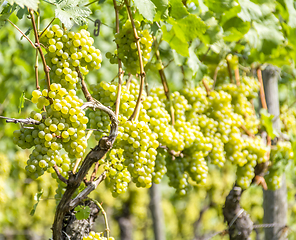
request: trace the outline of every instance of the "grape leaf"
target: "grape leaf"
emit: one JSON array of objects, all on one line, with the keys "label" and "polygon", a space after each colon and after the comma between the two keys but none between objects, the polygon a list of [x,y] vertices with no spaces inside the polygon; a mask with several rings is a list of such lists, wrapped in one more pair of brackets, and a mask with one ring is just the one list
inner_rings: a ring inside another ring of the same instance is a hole
[{"label": "grape leaf", "polygon": [[75,216],[77,220],[87,219],[89,217],[90,213],[90,207],[88,206],[84,206],[78,205],[74,210],[76,211]]},{"label": "grape leaf", "polygon": [[178,53],[183,56],[188,57],[189,55],[188,47],[189,47],[188,43],[181,40],[177,37],[177,35],[173,29],[172,29],[169,31],[168,32],[165,25],[163,25],[161,29],[162,29],[163,35],[163,41],[164,39],[167,43],[168,42],[172,49],[175,49],[177,53]]},{"label": "grape leaf", "polygon": [[225,30],[224,36],[225,34],[224,40],[227,41],[237,41],[244,37],[244,36],[249,30],[251,26],[250,22],[245,22],[239,18],[237,17],[236,17],[229,19],[223,26],[224,32]]},{"label": "grape leaf", "polygon": [[156,13],[156,8],[154,4],[151,0],[134,0],[134,3],[137,8],[138,9],[140,14],[146,19],[152,22],[153,22],[154,17]]},{"label": "grape leaf", "polygon": [[154,21],[159,21],[163,18],[161,17],[167,18],[168,12],[168,0],[151,0],[154,4],[156,8],[156,16],[154,17]]},{"label": "grape leaf", "polygon": [[62,0],[64,1],[56,0],[51,0],[52,3],[56,5],[55,16],[60,19],[60,21],[64,24],[66,28],[70,29],[73,25],[75,23],[78,25],[84,25],[86,22],[86,18],[91,14],[91,10],[87,7],[84,6],[85,1],[83,0]]},{"label": "grape leaf", "polygon": [[194,49],[198,46],[196,42],[196,41],[192,43],[192,44],[189,48],[189,57],[187,61],[188,66],[193,72],[193,76],[195,76],[199,71],[203,73],[205,73],[206,67],[199,59],[195,53]]},{"label": "grape leaf", "polygon": [[33,207],[30,212],[31,217],[32,216],[34,215],[39,202],[41,197],[43,193],[43,189],[41,189],[41,191],[35,194],[34,199],[34,200],[38,202],[36,203],[35,203]]},{"label": "grape leaf", "polygon": [[189,15],[189,14],[186,8],[183,4],[181,0],[170,0],[170,6],[171,4],[170,12],[170,16],[176,19],[181,19]]},{"label": "grape leaf", "polygon": [[256,4],[249,0],[239,0],[240,8],[241,6],[241,11],[238,15],[238,17],[245,21],[249,22],[253,20],[257,20],[261,18],[259,17],[262,17],[262,12],[260,7]]},{"label": "grape leaf", "polygon": [[198,17],[195,15],[191,14],[186,17],[178,20],[175,20],[171,18],[167,21],[173,25],[173,29],[179,39],[183,42],[187,42],[199,37],[200,36],[206,31],[207,27],[203,21]]},{"label": "grape leaf", "polygon": [[33,11],[37,11],[39,3],[39,0],[7,0],[8,3],[12,5],[15,3],[19,5],[22,8],[26,7],[25,6],[29,8],[35,10]]},{"label": "grape leaf", "polygon": [[295,28],[296,26],[296,11],[294,5],[293,0],[285,0],[284,3],[285,1],[287,12],[288,10],[289,16],[288,25],[293,28]]},{"label": "grape leaf", "polygon": [[268,113],[266,109],[262,109],[260,110],[261,122],[262,124],[265,128],[267,133],[272,139],[278,136],[277,130],[273,128],[273,120],[274,116],[269,113]]},{"label": "grape leaf", "polygon": [[17,12],[17,14],[16,14],[19,19],[22,19],[24,15],[29,15],[28,9],[26,8],[20,8]]},{"label": "grape leaf", "polygon": [[7,4],[3,9],[1,12],[0,17],[0,30],[3,27],[6,21],[6,19],[10,18],[9,17],[14,11],[16,9],[17,5],[13,4],[15,5],[11,5]]}]

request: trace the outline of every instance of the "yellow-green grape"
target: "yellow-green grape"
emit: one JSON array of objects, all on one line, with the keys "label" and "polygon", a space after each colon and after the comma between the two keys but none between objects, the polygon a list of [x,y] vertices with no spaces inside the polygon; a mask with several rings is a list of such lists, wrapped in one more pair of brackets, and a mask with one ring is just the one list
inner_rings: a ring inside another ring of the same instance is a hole
[{"label": "yellow-green grape", "polygon": [[196,151],[198,152],[194,152],[190,157],[185,157],[185,161],[189,162],[189,164],[186,169],[186,170],[191,178],[191,179],[197,183],[201,183],[205,185],[208,172],[208,167],[206,162],[203,156],[204,156],[204,153],[201,151]]},{"label": "yellow-green grape", "polygon": [[149,188],[152,183],[152,173],[154,170],[156,156],[159,143],[157,140],[157,134],[153,133],[145,122],[141,122],[133,121],[135,122],[126,121],[121,128],[122,133],[122,137],[115,142],[115,147],[119,147],[124,150],[123,155],[125,159],[124,164],[128,169],[132,177],[133,182],[135,182],[138,187],[144,187]]},{"label": "yellow-green grape", "polygon": [[173,160],[171,156],[170,158],[166,158],[167,170],[167,175],[169,179],[169,186],[173,187],[176,189],[176,193],[181,196],[187,195],[186,194],[189,189],[189,185],[188,181],[189,175],[185,171],[185,169],[189,166],[189,162],[188,162],[184,159],[178,157]]},{"label": "yellow-green grape", "polygon": [[185,89],[181,90],[181,94],[183,94],[186,99],[187,99],[188,103],[192,105],[192,109],[194,109],[194,112],[197,113],[203,113],[207,107],[207,105],[208,103],[206,90],[199,86],[197,86],[197,87],[193,89],[191,88],[183,88]]},{"label": "yellow-green grape", "polygon": [[267,161],[267,148],[263,141],[260,137],[256,136],[255,138],[248,137],[244,139],[243,148],[243,153],[245,156],[246,160],[246,164],[242,165],[242,163],[238,166],[237,173],[237,184],[243,188],[247,188],[251,184],[252,180],[255,175],[254,173],[254,169],[257,163],[262,163]]},{"label": "yellow-green grape", "polygon": [[85,240],[115,240],[115,238],[111,237],[107,238],[103,236],[105,235],[102,233],[91,231],[88,236],[86,236],[82,239]]},{"label": "yellow-green grape", "polygon": [[102,159],[101,161],[100,159],[100,164],[102,164],[107,163],[104,167],[107,172],[108,185],[107,185],[112,192],[112,195],[115,197],[127,191],[128,184],[131,180],[131,175],[129,171],[127,170],[127,166],[123,164],[125,160],[123,156],[123,149],[117,149],[113,148],[109,153],[107,162]]},{"label": "yellow-green grape", "polygon": [[280,188],[281,186],[281,178],[282,174],[285,170],[285,168],[289,162],[293,159],[294,155],[291,143],[290,141],[278,141],[276,145],[271,149],[270,154],[271,167],[269,168],[267,173],[265,176],[266,181],[268,188],[268,189],[275,190]]},{"label": "yellow-green grape", "polygon": [[[153,88],[155,89],[151,89],[151,96],[148,96],[143,102],[143,107],[146,111],[147,114],[150,118],[149,125],[152,131],[158,134],[158,140],[160,144],[166,146],[170,149],[176,151],[180,151],[184,149],[185,145],[184,141],[184,137],[170,124],[171,119],[170,115],[166,109],[164,104],[158,99],[158,94],[164,91],[158,88]],[[141,115],[140,118],[141,120]]]},{"label": "yellow-green grape", "polygon": [[280,172],[274,169],[270,169],[272,170],[267,171],[266,175],[264,176],[267,186],[269,190],[276,190],[280,188],[282,183],[282,176]]},{"label": "yellow-green grape", "polygon": [[[32,93],[32,101],[36,103],[38,108],[43,109],[45,106],[46,112],[38,113],[32,110],[30,117],[35,120],[41,122],[37,125],[24,126],[19,130],[15,130],[13,141],[22,148],[34,148],[27,163],[26,169],[29,175],[34,179],[40,176],[46,171],[52,173],[55,171],[50,167],[57,165],[60,169],[61,175],[66,176],[68,171],[72,168],[76,158],[81,158],[87,146],[87,142],[85,135],[86,126],[88,119],[81,108],[83,101],[76,96],[76,90],[70,90],[68,91],[59,84],[53,83],[50,86],[50,91],[46,90],[40,91],[35,89]],[[42,99],[51,100],[51,105],[47,106]]]},{"label": "yellow-green grape", "polygon": [[[126,68],[127,72],[129,72],[134,75],[140,72],[140,68],[138,52],[136,41],[133,29],[130,20],[126,20],[128,21],[122,26],[121,32],[115,35],[115,41],[119,46],[118,50],[116,50],[114,54],[108,53],[106,55],[107,58],[109,58],[111,63],[113,64],[117,63],[118,57],[123,63]],[[152,36],[150,35],[148,29],[140,30],[140,22],[135,21],[135,26],[138,34],[139,40],[138,40],[140,45],[142,56],[142,61],[144,66],[146,65],[150,57],[151,48],[153,40]]]},{"label": "yellow-green grape", "polygon": [[164,149],[158,149],[158,151],[155,162],[154,172],[152,172],[153,182],[157,184],[158,184],[162,181],[161,180],[166,173],[167,172],[166,161],[165,159],[168,157],[169,157],[167,151]]},{"label": "yellow-green grape", "polygon": [[226,160],[224,149],[224,145],[221,139],[221,134],[217,133],[215,133],[217,134],[213,137],[211,142],[213,147],[209,155],[210,159],[211,159],[212,163],[220,167],[223,167]]},{"label": "yellow-green grape", "polygon": [[239,186],[245,189],[249,187],[255,175],[254,171],[254,167],[256,167],[251,164],[247,163],[247,164],[241,167],[238,167],[237,172],[237,182],[238,186]]},{"label": "yellow-green grape", "polygon": [[46,56],[47,63],[51,69],[50,74],[51,79],[56,83],[60,83],[66,90],[75,89],[79,78],[79,72],[84,75],[88,74],[89,70],[98,69],[101,67],[102,58],[100,50],[91,45],[93,45],[94,41],[87,30],[83,29],[76,33],[74,32],[69,32],[65,31],[57,25],[53,25],[44,35],[41,39],[42,43],[46,46],[48,46]]}]

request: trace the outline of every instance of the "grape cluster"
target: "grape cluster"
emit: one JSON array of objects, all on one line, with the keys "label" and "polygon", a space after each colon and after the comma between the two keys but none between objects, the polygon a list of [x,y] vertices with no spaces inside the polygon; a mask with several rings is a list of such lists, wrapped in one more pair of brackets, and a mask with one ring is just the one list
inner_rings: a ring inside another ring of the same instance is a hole
[{"label": "grape cluster", "polygon": [[64,30],[57,25],[53,25],[50,29],[46,31],[40,41],[47,47],[47,53],[45,57],[50,68],[51,68],[50,75],[52,82],[59,83],[68,90],[77,88],[79,79],[79,73],[86,75],[91,70],[100,68],[102,60],[101,52],[93,46],[94,40],[90,35],[90,33],[84,29],[82,29],[78,32],[68,32]]},{"label": "grape cluster", "polygon": [[152,174],[153,178],[153,182],[157,184],[158,184],[162,181],[161,180],[166,173],[167,171],[166,163],[166,159],[168,156],[168,154],[166,150],[164,148],[163,150],[159,149],[156,157],[154,171]]},{"label": "grape cluster", "polygon": [[[127,72],[128,72],[134,75],[140,72],[140,68],[138,51],[136,41],[133,30],[132,25],[130,20],[127,20],[125,24],[122,27],[120,33],[115,34],[115,42],[119,45],[118,50],[116,50],[114,54],[108,52],[105,57],[109,58],[112,64],[117,64],[118,57],[123,63],[126,68]],[[139,30],[140,28],[140,21],[134,21],[135,27],[137,30],[137,32],[141,49],[143,63],[144,67],[147,63],[150,57],[151,48],[152,44],[152,37],[147,29],[143,30]]]},{"label": "grape cluster", "polygon": [[[46,90],[40,91],[35,89],[32,93],[32,102],[37,104],[37,107],[41,109],[45,108],[46,111],[39,113],[32,111],[30,117],[40,123],[38,125],[30,126],[22,126],[20,130],[15,130],[13,140],[15,144],[23,148],[28,148],[35,147],[28,160],[26,169],[34,179],[40,176],[46,171],[53,173],[52,166],[57,165],[64,176],[69,171],[75,158],[81,158],[87,146],[87,142],[85,135],[86,126],[88,119],[85,115],[84,111],[80,108],[84,102],[76,96],[76,91],[72,89],[68,91],[59,84],[54,83],[50,85],[50,91]],[[70,158],[74,159],[71,162]]]},{"label": "grape cluster", "polygon": [[[152,131],[147,123],[150,119],[144,107],[139,111],[137,119],[133,121],[128,121],[128,119],[133,112],[136,105],[136,98],[139,92],[139,86],[136,80],[132,80],[128,85],[123,85],[122,89],[120,107],[120,113],[118,117],[120,124],[117,140],[115,142],[112,149],[105,160],[101,160],[100,164],[105,164],[104,168],[108,172],[107,174],[109,182],[108,186],[112,191],[113,196],[115,196],[126,191],[128,184],[131,180],[139,187],[150,187],[152,183],[152,174],[154,170],[156,156],[159,143],[157,140],[158,135]],[[110,107],[115,111],[115,107],[114,103],[116,98],[117,88],[114,84],[110,84],[102,81],[100,84],[90,86],[93,92],[93,96],[103,104]],[[90,124],[91,128],[109,128],[110,121],[104,113],[98,111],[92,113]],[[104,133],[97,132],[95,134],[97,139],[101,137]]]},{"label": "grape cluster", "polygon": [[[267,150],[260,137],[253,138],[245,135],[241,128],[247,121],[246,113],[257,120],[251,105],[239,105],[237,100],[241,94],[241,99],[249,100],[253,98],[258,85],[254,84],[253,88],[246,84],[238,86],[231,84],[220,85],[217,91],[211,91],[208,96],[202,85],[195,88],[185,88],[180,92],[173,92],[168,102],[162,88],[156,87],[151,89],[149,96],[143,95],[141,107],[134,122],[127,121],[136,104],[136,98],[139,91],[139,84],[133,79],[130,84],[124,85],[122,89],[119,120],[120,124],[118,138],[114,145],[114,151],[104,163],[107,170],[112,171],[113,175],[110,179],[113,195],[126,191],[127,183],[120,179],[127,177],[129,172],[132,179],[138,186],[149,187],[152,179],[155,183],[159,183],[164,174],[168,175],[170,183],[180,195],[184,195],[189,188],[189,178],[197,183],[205,183],[208,170],[208,164],[212,163],[220,167],[224,165],[227,159],[238,167],[237,173],[239,186],[248,187],[254,175],[254,168],[257,163],[265,162]],[[117,86],[104,82],[92,87],[95,97],[102,103],[115,109],[114,103],[116,98]],[[92,121],[93,127],[101,127],[108,128],[110,121],[99,112],[95,112],[93,117],[98,119]],[[172,113],[176,123],[172,125]],[[158,141],[161,146],[156,152]],[[247,108],[246,112],[242,112],[241,108]],[[118,169],[114,164],[122,164]],[[122,172],[126,167],[128,171]],[[231,90],[235,90],[233,96]],[[100,125],[94,125],[101,121]],[[151,162],[145,166],[145,162]]]},{"label": "grape cluster", "polygon": [[268,188],[268,189],[275,190],[280,188],[281,186],[281,176],[283,172],[289,161],[293,159],[294,155],[291,143],[290,141],[278,141],[276,145],[271,149],[270,153],[270,157],[271,165],[265,177]]},{"label": "grape cluster", "polygon": [[112,237],[106,238],[103,233],[98,233],[97,231],[97,233],[93,231],[91,231],[89,235],[83,238],[83,240],[114,240],[114,238]]}]

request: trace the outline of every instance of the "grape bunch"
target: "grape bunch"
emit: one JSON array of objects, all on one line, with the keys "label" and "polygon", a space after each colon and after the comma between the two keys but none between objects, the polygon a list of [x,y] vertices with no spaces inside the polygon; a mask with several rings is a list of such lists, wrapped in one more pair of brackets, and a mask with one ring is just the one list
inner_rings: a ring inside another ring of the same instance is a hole
[{"label": "grape bunch", "polygon": [[[54,83],[50,85],[50,92],[46,88],[42,92],[36,89],[32,93],[32,102],[37,104],[38,108],[47,110],[40,113],[32,111],[30,117],[40,123],[38,125],[22,126],[20,130],[15,130],[13,140],[15,144],[23,148],[35,147],[28,160],[26,169],[34,179],[40,176],[46,171],[53,173],[52,166],[57,165],[61,173],[65,176],[72,166],[76,158],[81,158],[87,146],[87,141],[85,137],[85,132],[88,120],[84,112],[81,108],[83,101],[76,96],[76,91],[72,89],[68,91],[59,84]],[[57,177],[54,173],[53,176]]]},{"label": "grape bunch", "polygon": [[[140,68],[138,51],[136,41],[134,34],[133,28],[130,20],[127,20],[123,26],[120,32],[115,34],[115,41],[119,47],[113,55],[111,52],[106,53],[106,57],[109,59],[112,64],[117,64],[117,59],[120,59],[126,68],[126,71],[134,75],[140,72]],[[134,21],[135,27],[137,31],[138,36],[141,49],[143,63],[144,67],[147,63],[150,57],[151,48],[152,44],[152,37],[147,29],[143,30],[140,30],[140,21]]]},{"label": "grape bunch", "polygon": [[290,141],[283,141],[281,140],[277,142],[277,144],[271,149],[270,153],[270,157],[271,165],[269,168],[265,177],[268,188],[268,189],[275,190],[280,188],[281,186],[281,177],[288,163],[293,159],[294,155],[291,143]]},{"label": "grape bunch", "polygon": [[166,149],[158,149],[158,152],[156,157],[154,171],[152,174],[153,178],[153,182],[157,184],[158,184],[162,181],[161,180],[166,173],[167,171],[166,162],[166,158],[169,157]]},{"label": "grape bunch", "polygon": [[46,31],[40,41],[47,47],[47,53],[45,57],[48,64],[51,69],[50,72],[50,76],[52,81],[61,85],[68,90],[78,88],[79,74],[87,75],[90,70],[97,69],[101,67],[102,58],[100,50],[93,46],[94,40],[86,29],[81,29],[78,33],[72,32],[68,32],[64,30],[57,25],[53,25],[50,29]]},{"label": "grape bunch", "polygon": [[89,235],[84,237],[83,240],[114,240],[114,238],[112,237],[106,238],[103,233],[98,233],[97,231],[97,233],[93,231],[91,231]]}]

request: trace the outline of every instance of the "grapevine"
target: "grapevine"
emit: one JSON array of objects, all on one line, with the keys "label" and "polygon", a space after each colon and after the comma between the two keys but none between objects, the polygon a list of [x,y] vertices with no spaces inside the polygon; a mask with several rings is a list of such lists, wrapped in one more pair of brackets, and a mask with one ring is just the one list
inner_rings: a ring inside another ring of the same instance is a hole
[{"label": "grapevine", "polygon": [[[142,1],[113,1],[107,4],[103,1],[86,3],[82,1],[47,1],[40,3],[34,0],[26,2],[15,0],[0,4],[0,28],[5,27],[5,22],[23,37],[30,49],[24,48],[24,55],[33,51],[37,54],[27,62],[14,60],[22,54],[0,52],[0,86],[8,90],[10,86],[2,76],[20,79],[21,87],[13,87],[18,94],[22,91],[19,101],[19,118],[6,117],[14,111],[6,110],[7,98],[0,106],[0,117],[12,125],[11,137],[13,144],[27,151],[26,162],[22,161],[27,182],[54,178],[56,189],[49,188],[55,199],[56,208],[52,229],[53,240],[60,240],[69,235],[67,224],[74,224],[67,217],[69,212],[79,212],[75,220],[83,216],[86,222],[91,219],[86,210],[75,210],[102,181],[114,198],[127,200],[126,205],[135,203],[140,210],[133,206],[126,207],[140,220],[150,217],[146,212],[139,214],[147,205],[137,188],[143,188],[145,194],[156,184],[168,183],[175,193],[176,199],[187,200],[191,191],[212,185],[214,171],[223,171],[230,166],[235,174],[234,186],[226,200],[223,213],[229,228],[230,240],[243,218],[250,218],[245,212],[234,221],[228,209],[236,202],[235,210],[241,209],[239,199],[242,193],[253,184],[262,185],[264,189],[277,190],[282,186],[281,179],[288,166],[292,166],[295,134],[296,115],[291,106],[282,108],[282,113],[277,116],[271,115],[270,103],[266,100],[269,94],[263,81],[266,61],[281,65],[295,63],[294,58],[277,62],[284,52],[295,48],[289,36],[290,20],[284,6],[268,6],[263,3],[254,3],[262,15],[259,19],[250,14],[246,17],[222,3],[218,12],[215,5],[207,2],[199,5],[193,1],[170,0],[168,4],[147,0],[143,6]],[[91,222],[83,232],[83,240],[97,239],[112,240],[108,223],[105,232],[91,231]],[[9,166],[7,157],[1,155],[1,182],[11,177],[15,168]],[[49,3],[54,9],[55,16],[47,20],[43,15],[41,5]],[[12,66],[21,65],[26,71],[14,71],[2,67],[5,58],[11,60]],[[24,33],[21,29],[24,25],[14,24],[26,14],[31,28]],[[275,31],[279,39],[270,39],[271,33],[261,38],[260,27]],[[22,86],[22,79],[30,79],[31,69],[35,76],[35,90],[33,84]],[[110,5],[115,14],[115,20],[106,14],[97,15]],[[0,202],[6,205],[8,201],[6,195],[1,195]],[[251,30],[258,33],[258,38],[246,34]],[[242,13],[251,12],[239,2]],[[44,76],[40,76],[39,61],[42,62]],[[106,219],[106,213],[98,202],[94,200]],[[272,24],[266,28],[265,19],[271,19]],[[33,215],[40,200],[40,195],[33,210]],[[118,64],[118,72],[114,73],[114,64]],[[282,122],[280,134],[278,126],[280,118]],[[213,204],[212,190],[208,197]],[[281,96],[281,102],[286,101],[287,96]],[[278,48],[268,46],[272,41]],[[284,23],[284,31],[277,21]],[[30,40],[30,34],[35,37],[35,41]],[[238,201],[228,201],[234,196]],[[28,68],[35,61],[33,69]],[[6,188],[2,186],[1,191],[6,192]],[[201,221],[202,211],[197,223]],[[232,27],[234,21],[238,26]],[[104,56],[109,60],[103,62]],[[259,97],[259,107],[256,101]],[[29,90],[29,97],[25,90]]]}]

